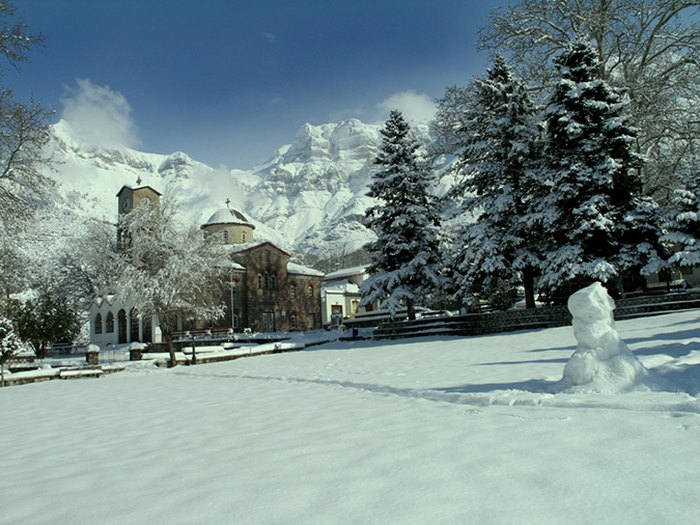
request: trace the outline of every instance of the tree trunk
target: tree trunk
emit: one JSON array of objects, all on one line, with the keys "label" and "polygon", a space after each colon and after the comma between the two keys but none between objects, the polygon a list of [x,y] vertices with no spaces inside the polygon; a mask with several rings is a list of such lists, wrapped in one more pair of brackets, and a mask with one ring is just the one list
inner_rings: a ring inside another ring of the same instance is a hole
[{"label": "tree trunk", "polygon": [[160,326],[162,335],[165,340],[169,355],[168,367],[173,367],[177,366],[177,359],[175,353],[175,348],[173,342],[173,335],[172,328],[168,319],[166,315],[158,315],[160,322]]},{"label": "tree trunk", "polygon": [[534,278],[534,269],[528,265],[523,271],[523,283],[525,294],[526,308],[531,309],[536,307],[535,301]]},{"label": "tree trunk", "polygon": [[177,366],[177,359],[175,353],[175,348],[173,342],[172,332],[168,331],[168,332],[164,334],[169,355],[169,360],[168,367],[173,367]]},{"label": "tree trunk", "polygon": [[414,300],[408,298],[406,302],[407,306],[407,314],[408,320],[414,320],[416,319],[415,306]]}]

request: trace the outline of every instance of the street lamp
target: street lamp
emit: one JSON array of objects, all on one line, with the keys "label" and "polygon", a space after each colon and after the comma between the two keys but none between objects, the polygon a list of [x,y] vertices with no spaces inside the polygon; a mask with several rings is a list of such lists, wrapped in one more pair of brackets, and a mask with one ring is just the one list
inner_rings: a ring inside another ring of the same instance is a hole
[{"label": "street lamp", "polygon": [[195,337],[194,333],[191,334],[192,350],[192,357],[191,364],[194,365],[196,364],[196,356],[195,341]]},{"label": "street lamp", "polygon": [[231,299],[230,297],[231,305],[231,328],[235,330],[235,296],[236,284],[234,280],[232,279],[229,284],[230,285],[231,293]]}]

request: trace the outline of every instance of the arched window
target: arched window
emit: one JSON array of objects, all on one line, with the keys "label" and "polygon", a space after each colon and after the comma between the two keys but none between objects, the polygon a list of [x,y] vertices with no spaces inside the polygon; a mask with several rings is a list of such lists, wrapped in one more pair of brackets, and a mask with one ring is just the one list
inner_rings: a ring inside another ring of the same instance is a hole
[{"label": "arched window", "polygon": [[107,313],[106,320],[106,333],[114,333],[114,316],[112,312],[111,311]]},{"label": "arched window", "polygon": [[297,317],[295,314],[292,314],[290,320],[291,330],[295,330],[298,328],[298,324]]},{"label": "arched window", "polygon": [[314,296],[314,289],[312,284],[309,284],[308,287],[308,297],[311,298]]},{"label": "arched window", "polygon": [[247,235],[244,231],[241,235],[242,242],[245,243],[247,240]]},{"label": "arched window", "polygon": [[224,243],[228,243],[229,241],[229,233],[227,230],[223,230],[223,239]]},{"label": "arched window", "polygon": [[258,274],[257,277],[258,288],[261,289],[262,289],[263,285],[262,275],[260,274]]},{"label": "arched window", "polygon": [[296,285],[294,284],[290,284],[289,292],[291,300],[296,298]]},{"label": "arched window", "polygon": [[94,330],[95,334],[101,334],[103,329],[102,322],[102,317],[101,313],[97,313],[94,323]]}]

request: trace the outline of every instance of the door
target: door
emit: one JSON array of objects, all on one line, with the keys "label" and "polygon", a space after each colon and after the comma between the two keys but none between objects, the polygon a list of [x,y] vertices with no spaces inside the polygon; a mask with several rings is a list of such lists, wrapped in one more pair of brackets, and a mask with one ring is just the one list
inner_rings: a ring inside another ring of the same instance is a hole
[{"label": "door", "polygon": [[135,342],[140,341],[139,326],[139,318],[137,310],[133,307],[130,312],[131,329],[130,332],[130,341]]},{"label": "door", "polygon": [[262,328],[262,332],[275,332],[275,315],[273,311],[263,311]]},{"label": "door", "polygon": [[121,344],[127,343],[127,318],[125,310],[121,309],[118,313],[118,343]]}]

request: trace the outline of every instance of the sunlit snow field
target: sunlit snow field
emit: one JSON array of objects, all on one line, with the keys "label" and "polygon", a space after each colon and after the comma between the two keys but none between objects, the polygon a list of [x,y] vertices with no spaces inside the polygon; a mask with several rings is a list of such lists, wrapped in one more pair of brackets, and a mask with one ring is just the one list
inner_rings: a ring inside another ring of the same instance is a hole
[{"label": "sunlit snow field", "polygon": [[570,327],[469,338],[427,338],[380,342],[334,342],[302,351],[171,370],[141,365],[108,377],[17,386],[0,390],[0,524],[424,524],[519,523],[697,524],[700,494],[700,310],[616,323],[619,333],[646,366],[667,379],[668,392],[550,394],[576,344]]}]

